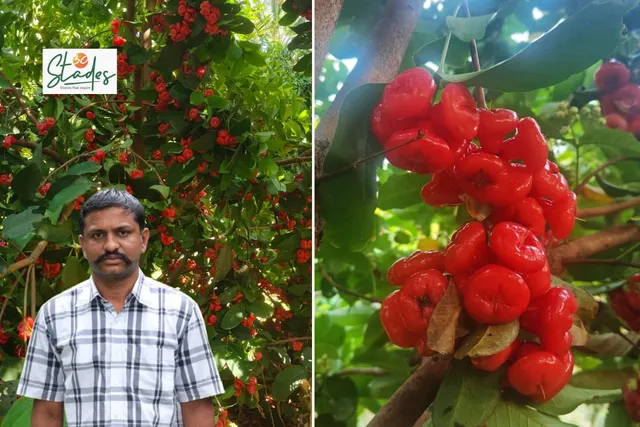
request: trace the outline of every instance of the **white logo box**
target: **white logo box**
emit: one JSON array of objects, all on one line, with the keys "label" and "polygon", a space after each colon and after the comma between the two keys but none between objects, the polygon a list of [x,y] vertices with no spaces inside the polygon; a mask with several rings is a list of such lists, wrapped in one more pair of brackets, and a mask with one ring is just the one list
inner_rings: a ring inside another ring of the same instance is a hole
[{"label": "white logo box", "polygon": [[43,94],[51,95],[56,94],[117,94],[117,49],[43,49]]}]

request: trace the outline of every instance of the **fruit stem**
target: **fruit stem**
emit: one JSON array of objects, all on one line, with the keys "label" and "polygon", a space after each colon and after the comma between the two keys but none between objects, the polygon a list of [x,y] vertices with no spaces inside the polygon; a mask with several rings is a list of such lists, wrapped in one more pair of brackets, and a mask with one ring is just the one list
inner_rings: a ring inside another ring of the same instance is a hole
[{"label": "fruit stem", "polygon": [[[439,69],[438,71],[442,70],[443,73],[444,71],[444,67],[446,59],[446,56],[449,48],[450,42],[452,36],[452,32],[453,31],[449,30],[446,37],[445,42],[442,53],[440,62]],[[456,17],[460,8],[462,4],[463,3],[459,3],[456,7],[452,16]]]},{"label": "fruit stem", "polygon": [[[472,59],[474,73],[481,71],[477,46],[476,39],[471,39],[469,46]],[[475,86],[475,93],[476,101],[479,107],[483,109],[487,109],[487,105],[485,97],[483,88],[479,86]],[[464,1],[466,12],[467,17],[470,17],[470,11],[467,0]]]}]

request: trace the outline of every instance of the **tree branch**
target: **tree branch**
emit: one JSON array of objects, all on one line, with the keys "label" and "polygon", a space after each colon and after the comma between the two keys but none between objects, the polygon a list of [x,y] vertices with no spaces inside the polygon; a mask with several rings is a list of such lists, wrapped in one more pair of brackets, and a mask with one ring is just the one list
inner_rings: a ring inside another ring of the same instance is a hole
[{"label": "tree branch", "polygon": [[366,427],[412,426],[434,400],[441,382],[447,371],[451,356],[435,356],[431,358],[425,358],[422,364],[393,395]]},{"label": "tree branch", "polygon": [[343,0],[324,0],[315,2],[313,18],[315,22],[314,44],[315,60],[314,68],[315,72],[315,79],[316,85],[321,72],[323,63],[328,53],[329,46],[334,29],[342,8]]},{"label": "tree branch", "polygon": [[288,159],[284,159],[276,161],[274,162],[278,165],[282,166],[286,165],[303,163],[312,161],[312,157],[310,156],[304,157],[300,156],[302,157],[297,157]]},{"label": "tree branch", "polygon": [[614,213],[633,207],[640,206],[640,198],[635,198],[633,199],[608,205],[581,209],[576,212],[576,217],[581,218],[586,218],[607,215]]},{"label": "tree branch", "polygon": [[586,175],[582,181],[578,184],[574,190],[575,193],[579,193],[580,190],[585,186],[586,186],[589,181],[600,172],[610,166],[620,162],[627,161],[640,161],[640,157],[624,156],[623,157],[619,157],[611,160],[602,164],[592,171]]},{"label": "tree branch", "polygon": [[13,93],[30,120],[35,124],[38,124],[38,121],[26,104],[22,98],[20,93],[15,86],[0,69],[0,76],[9,82],[10,89]]},{"label": "tree branch", "polygon": [[313,338],[309,336],[305,336],[303,337],[297,337],[280,340],[279,341],[275,341],[265,346],[267,347],[276,346],[280,344],[284,344],[296,341],[305,341],[310,340]]},{"label": "tree branch", "polygon": [[365,300],[372,302],[382,303],[383,302],[379,299],[358,293],[347,288],[337,283],[326,269],[322,266],[320,267],[322,276],[326,279],[329,284],[345,293],[359,298]]},{"label": "tree branch", "polygon": [[576,259],[565,261],[565,264],[606,264],[618,266],[624,266],[629,267],[640,268],[640,263],[636,263],[623,261],[614,259],[589,259],[579,258]]},{"label": "tree branch", "polygon": [[388,370],[382,368],[376,367],[369,367],[367,368],[347,368],[336,372],[336,375],[344,376],[359,375],[384,376],[390,373]]},{"label": "tree branch", "polygon": [[[56,152],[52,150],[47,148],[43,148],[43,153],[60,163],[63,163],[63,158]],[[34,150],[37,148],[37,144],[23,139],[19,139],[21,140],[16,140],[15,145],[21,146],[27,148]]]},{"label": "tree branch", "polygon": [[627,243],[640,240],[640,227],[634,224],[613,227],[570,241],[553,249],[548,255],[548,261],[552,274],[561,274],[564,269],[564,264],[570,264],[578,260],[583,260],[593,255],[608,249],[616,247]]}]

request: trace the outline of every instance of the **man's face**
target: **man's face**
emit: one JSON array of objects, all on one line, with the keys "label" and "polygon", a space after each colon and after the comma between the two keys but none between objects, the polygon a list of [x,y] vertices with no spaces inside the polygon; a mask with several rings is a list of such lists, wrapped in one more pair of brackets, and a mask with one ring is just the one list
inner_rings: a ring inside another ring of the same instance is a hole
[{"label": "man's face", "polygon": [[150,232],[146,227],[141,234],[139,226],[135,220],[134,214],[119,207],[113,207],[91,212],[85,218],[85,227],[79,239],[85,257],[89,262],[93,273],[107,279],[122,279],[128,277],[138,269],[140,256],[146,249]]}]

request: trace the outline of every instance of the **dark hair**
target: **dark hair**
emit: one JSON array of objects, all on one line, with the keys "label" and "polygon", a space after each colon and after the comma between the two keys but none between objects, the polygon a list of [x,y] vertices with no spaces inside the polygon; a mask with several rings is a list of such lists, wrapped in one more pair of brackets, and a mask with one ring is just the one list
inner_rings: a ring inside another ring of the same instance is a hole
[{"label": "dark hair", "polygon": [[83,203],[79,218],[80,232],[84,232],[85,221],[85,217],[92,212],[102,210],[111,207],[120,207],[133,214],[141,232],[145,227],[145,210],[141,203],[134,197],[127,192],[110,188],[98,191]]}]

